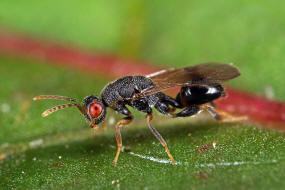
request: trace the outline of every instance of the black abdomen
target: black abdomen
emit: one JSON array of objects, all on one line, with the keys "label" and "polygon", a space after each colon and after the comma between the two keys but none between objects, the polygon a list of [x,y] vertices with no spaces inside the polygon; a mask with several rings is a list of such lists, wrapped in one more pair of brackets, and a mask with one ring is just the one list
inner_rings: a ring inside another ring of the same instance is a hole
[{"label": "black abdomen", "polygon": [[210,102],[222,96],[224,96],[224,91],[222,86],[220,85],[213,86],[203,85],[196,85],[194,86],[190,86],[182,87],[176,98],[177,102],[178,102],[184,106],[204,104],[205,103]]}]

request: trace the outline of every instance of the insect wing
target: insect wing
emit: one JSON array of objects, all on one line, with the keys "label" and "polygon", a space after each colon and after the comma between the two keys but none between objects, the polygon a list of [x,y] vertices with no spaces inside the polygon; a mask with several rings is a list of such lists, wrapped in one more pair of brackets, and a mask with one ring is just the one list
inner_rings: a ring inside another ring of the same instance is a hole
[{"label": "insect wing", "polygon": [[147,96],[157,92],[163,91],[173,87],[189,85],[206,84],[210,85],[213,84],[219,84],[225,82],[234,78],[238,77],[240,74],[239,70],[234,66],[230,64],[216,63],[205,63],[180,69],[174,69],[164,70],[145,76],[151,79],[154,84],[155,85],[142,91],[141,93],[137,94],[137,97]]}]

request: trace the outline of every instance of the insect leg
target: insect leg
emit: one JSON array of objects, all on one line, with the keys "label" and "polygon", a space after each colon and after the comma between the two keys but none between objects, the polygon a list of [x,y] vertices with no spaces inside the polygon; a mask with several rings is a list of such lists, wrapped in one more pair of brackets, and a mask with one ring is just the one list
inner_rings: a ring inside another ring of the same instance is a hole
[{"label": "insect leg", "polygon": [[169,96],[165,95],[163,102],[165,102],[172,106],[172,107],[177,108],[183,108],[183,106],[178,102],[176,100]]},{"label": "insect leg", "polygon": [[210,115],[216,119],[216,120],[220,121],[222,119],[221,115],[216,112],[215,108],[210,106],[206,106],[206,110],[210,113]]},{"label": "insect leg", "polygon": [[239,116],[241,117],[231,115],[231,114],[215,108],[211,106],[206,104],[206,105],[201,106],[201,108],[207,110],[214,118],[220,122],[238,122],[243,121],[249,119],[245,116]]},{"label": "insect leg", "polygon": [[187,117],[192,116],[198,113],[201,109],[196,105],[192,105],[188,107],[187,107],[180,112],[176,114],[172,114],[172,117]]},{"label": "insect leg", "polygon": [[[102,127],[97,130],[93,137],[95,137],[99,135],[105,131],[106,131],[107,128],[106,121],[105,119],[102,123]],[[93,123],[90,123],[90,126],[95,129],[91,124]],[[93,125],[95,125],[94,123]]]},{"label": "insect leg", "polygon": [[166,95],[160,92],[155,94],[155,97],[159,99],[155,104],[154,107],[161,113],[167,115],[172,115],[172,114],[176,109],[177,108],[182,108],[184,107],[174,99],[169,96]]},{"label": "insect leg", "polygon": [[116,167],[117,162],[122,146],[122,140],[120,131],[120,127],[123,125],[127,125],[128,124],[133,120],[133,116],[131,114],[129,115],[128,116],[121,119],[117,122],[115,126],[116,134],[117,148],[117,152],[115,158],[113,162],[113,163]]},{"label": "insect leg", "polygon": [[149,128],[154,135],[160,142],[164,147],[166,152],[167,152],[168,155],[171,160],[172,164],[176,163],[175,162],[175,161],[169,150],[167,145],[164,139],[163,138],[156,129],[152,126],[151,122],[152,118],[152,114],[147,114],[146,117],[148,125]]},{"label": "insect leg", "polygon": [[170,108],[170,106],[168,104],[161,101],[157,102],[154,106],[159,112],[166,115],[169,114],[170,111],[172,111]]},{"label": "insect leg", "polygon": [[216,103],[215,103],[212,101],[208,103],[213,107],[216,107]]},{"label": "insect leg", "polygon": [[164,102],[171,106],[168,111],[168,113],[171,117],[173,114],[174,111],[175,113],[176,108],[183,108],[183,105],[182,105],[174,99],[169,96],[166,95],[163,101]]}]

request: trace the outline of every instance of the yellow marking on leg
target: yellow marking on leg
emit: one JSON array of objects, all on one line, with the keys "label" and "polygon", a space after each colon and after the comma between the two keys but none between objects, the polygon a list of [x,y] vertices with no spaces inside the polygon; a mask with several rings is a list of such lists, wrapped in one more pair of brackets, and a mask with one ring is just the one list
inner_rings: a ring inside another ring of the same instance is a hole
[{"label": "yellow marking on leg", "polygon": [[248,117],[246,116],[235,116],[227,112],[217,109],[214,110],[218,113],[217,114],[221,116],[221,119],[220,117],[219,122],[240,122],[248,120]]},{"label": "yellow marking on leg", "polygon": [[116,134],[117,148],[117,152],[115,158],[113,162],[114,165],[116,166],[119,155],[121,151],[122,145],[122,140],[120,131],[120,127],[123,125],[127,125],[128,124],[133,120],[133,116],[131,115],[130,115],[126,117],[121,119],[117,122],[115,126]]},{"label": "yellow marking on leg", "polygon": [[248,119],[248,117],[244,116],[235,116],[229,113],[213,107],[212,105],[208,104],[204,104],[200,106],[201,111],[202,110],[206,110],[216,119],[220,122],[240,122],[244,121]]},{"label": "yellow marking on leg", "polygon": [[176,163],[175,162],[175,161],[168,148],[167,144],[163,138],[156,129],[152,126],[150,121],[151,121],[153,117],[152,114],[147,114],[146,117],[148,125],[149,128],[154,135],[160,142],[164,147],[166,152],[171,160],[172,164]]}]

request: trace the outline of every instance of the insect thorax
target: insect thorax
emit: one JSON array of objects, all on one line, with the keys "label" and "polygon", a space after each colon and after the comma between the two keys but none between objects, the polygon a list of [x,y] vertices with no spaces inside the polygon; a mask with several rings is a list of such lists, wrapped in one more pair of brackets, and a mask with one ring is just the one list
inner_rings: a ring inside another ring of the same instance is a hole
[{"label": "insect thorax", "polygon": [[108,84],[103,90],[101,94],[103,100],[108,106],[112,107],[112,103],[120,101],[126,101],[130,99],[134,94],[134,93],[138,93],[147,88],[153,85],[152,81],[149,79],[143,76],[127,76],[118,79]]}]

